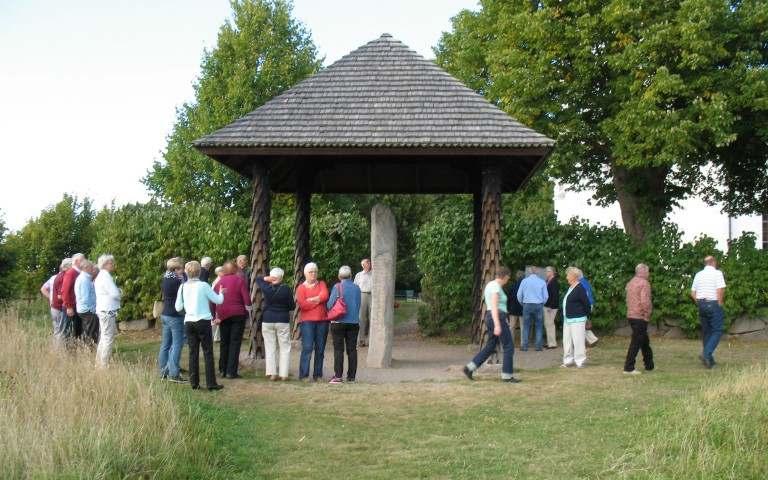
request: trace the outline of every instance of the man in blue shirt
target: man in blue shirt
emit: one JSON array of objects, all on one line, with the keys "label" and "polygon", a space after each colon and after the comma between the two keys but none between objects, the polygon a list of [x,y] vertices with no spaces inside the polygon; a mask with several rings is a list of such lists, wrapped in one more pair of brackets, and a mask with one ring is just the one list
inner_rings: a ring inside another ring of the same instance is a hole
[{"label": "man in blue shirt", "polygon": [[521,331],[521,351],[527,351],[531,328],[531,324],[535,323],[535,350],[540,352],[543,348],[543,307],[548,298],[546,282],[538,275],[538,267],[528,266],[526,269],[526,277],[521,283],[517,293],[517,298],[523,307],[523,319]]},{"label": "man in blue shirt", "polygon": [[83,259],[80,264],[80,272],[75,280],[74,289],[76,301],[76,311],[82,322],[83,334],[82,340],[90,347],[94,348],[98,342],[99,338],[99,322],[96,312],[96,296],[94,283],[94,279],[99,271],[91,261]]}]

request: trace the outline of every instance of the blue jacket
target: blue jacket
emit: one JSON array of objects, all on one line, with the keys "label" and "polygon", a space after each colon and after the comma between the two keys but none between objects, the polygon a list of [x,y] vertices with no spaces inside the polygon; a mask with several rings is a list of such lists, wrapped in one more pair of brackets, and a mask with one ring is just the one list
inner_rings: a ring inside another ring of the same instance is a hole
[{"label": "blue jacket", "polygon": [[76,301],[76,309],[77,313],[96,313],[96,296],[94,282],[90,274],[84,271],[81,271],[76,280],[74,285],[74,289]]},{"label": "blue jacket", "polygon": [[591,284],[586,278],[582,276],[580,283],[584,289],[589,302],[590,308],[595,304],[595,300]]},{"label": "blue jacket", "polygon": [[[359,315],[361,300],[361,292],[358,286],[354,284],[352,280],[346,279],[342,281],[343,297],[347,307],[347,313],[333,322],[355,324],[359,324]],[[327,305],[327,309],[330,310],[339,296],[339,283],[336,283],[332,289]]]},{"label": "blue jacket", "polygon": [[530,274],[521,281],[517,295],[518,301],[522,304],[528,303],[539,304],[543,304],[548,300],[547,283],[536,274]]}]

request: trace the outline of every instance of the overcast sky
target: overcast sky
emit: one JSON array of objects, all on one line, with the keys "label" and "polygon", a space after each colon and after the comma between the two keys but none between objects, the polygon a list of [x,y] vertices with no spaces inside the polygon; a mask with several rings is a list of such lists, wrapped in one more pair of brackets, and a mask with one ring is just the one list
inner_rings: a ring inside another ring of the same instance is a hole
[{"label": "overcast sky", "polygon": [[[120,1],[0,0],[0,159],[3,181],[0,190],[0,205],[10,229],[18,229],[44,208],[57,202],[65,192],[93,198],[98,207],[115,200],[118,204],[149,199],[140,180],[160,155],[175,118],[176,107],[193,98],[192,83],[198,73],[203,48],[215,46],[218,29],[230,13],[228,0],[204,0]],[[327,65],[386,31],[426,57],[433,57],[431,50],[443,31],[450,30],[450,18],[464,8],[477,8],[477,0],[295,0],[295,16],[307,26]]]},{"label": "overcast sky", "polygon": [[[46,207],[57,202],[65,192],[94,199],[97,207],[114,201],[118,204],[149,199],[141,180],[154,161],[159,158],[174,121],[176,107],[193,99],[192,82],[196,78],[203,49],[214,47],[218,30],[231,11],[227,0],[71,0],[0,0],[0,161],[1,169],[0,207],[10,228],[16,230]],[[307,26],[327,65],[386,31],[429,59],[442,32],[450,30],[450,18],[464,8],[477,9],[477,0],[295,0],[294,15]],[[728,218],[692,199],[671,215],[690,239],[701,233],[713,234],[723,245],[728,231]],[[617,204],[605,209],[587,206],[588,194],[566,193],[560,188],[555,199],[559,218],[564,222],[576,214],[597,223],[621,222]],[[752,217],[735,228],[759,231],[759,218]]]}]

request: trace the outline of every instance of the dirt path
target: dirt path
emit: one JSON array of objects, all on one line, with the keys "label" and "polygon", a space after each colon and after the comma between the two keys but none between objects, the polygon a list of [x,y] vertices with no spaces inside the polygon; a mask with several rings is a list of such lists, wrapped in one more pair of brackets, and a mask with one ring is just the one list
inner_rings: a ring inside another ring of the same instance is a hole
[{"label": "dirt path", "polygon": [[[478,351],[479,347],[475,345],[450,345],[441,343],[439,339],[424,338],[420,335],[414,310],[413,316],[396,325],[393,352],[392,368],[387,369],[367,368],[366,363],[368,347],[358,348],[358,366],[357,381],[369,383],[386,383],[428,381],[444,381],[464,378],[461,369]],[[561,364],[562,349],[522,352],[516,347],[514,358],[514,367],[516,374],[520,370],[519,376],[524,377],[525,371],[552,367]],[[333,371],[333,346],[329,335],[325,356],[324,367],[325,376],[329,377]],[[294,379],[297,373],[301,346],[299,342],[294,342],[291,354],[291,373]],[[500,364],[486,364],[478,372],[479,376],[498,376],[500,372]],[[255,364],[256,371],[263,374],[264,360],[258,360]]]}]

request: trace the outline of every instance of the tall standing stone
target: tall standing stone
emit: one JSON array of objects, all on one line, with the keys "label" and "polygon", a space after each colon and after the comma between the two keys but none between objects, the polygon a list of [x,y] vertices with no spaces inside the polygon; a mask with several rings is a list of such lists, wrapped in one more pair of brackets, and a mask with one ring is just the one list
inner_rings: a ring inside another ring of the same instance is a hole
[{"label": "tall standing stone", "polygon": [[389,368],[391,364],[394,329],[394,300],[397,247],[396,227],[395,218],[392,212],[386,205],[377,204],[372,208],[371,219],[371,244],[373,271],[373,276],[370,335],[367,362],[367,367],[378,368]]}]

